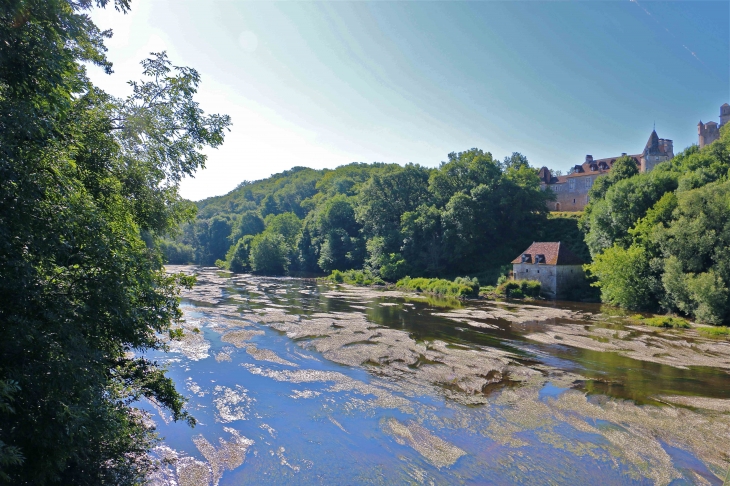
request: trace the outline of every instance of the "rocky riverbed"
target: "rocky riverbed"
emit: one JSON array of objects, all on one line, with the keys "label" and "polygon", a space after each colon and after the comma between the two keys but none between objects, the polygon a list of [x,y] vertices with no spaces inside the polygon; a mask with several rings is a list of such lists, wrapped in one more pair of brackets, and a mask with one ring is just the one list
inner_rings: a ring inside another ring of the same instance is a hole
[{"label": "rocky riverbed", "polygon": [[324,284],[313,281],[235,275],[212,268],[172,267],[168,270],[198,275],[198,284],[184,295],[184,337],[153,358],[166,362],[172,376],[190,399],[189,408],[200,424],[193,429],[170,421],[163,412],[144,404],[165,440],[155,453],[160,465],[150,481],[154,484],[168,484],[395,483],[581,484],[601,478],[601,484],[721,484],[730,462],[727,445],[730,434],[730,342],[704,337],[694,330],[660,330],[639,325],[617,311],[595,305],[514,303],[483,301],[441,302],[409,293]]}]

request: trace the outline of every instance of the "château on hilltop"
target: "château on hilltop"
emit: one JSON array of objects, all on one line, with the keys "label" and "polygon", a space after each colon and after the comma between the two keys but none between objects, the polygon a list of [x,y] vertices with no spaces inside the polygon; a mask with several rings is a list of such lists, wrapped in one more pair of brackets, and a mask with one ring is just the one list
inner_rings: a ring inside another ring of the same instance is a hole
[{"label": "ch\u00e2teau on hilltop", "polygon": [[[628,154],[623,153],[619,156],[609,157],[595,160],[592,155],[586,155],[584,163],[574,166],[569,174],[564,176],[553,176],[551,171],[546,167],[542,167],[538,172],[541,182],[541,189],[545,190],[549,188],[555,193],[556,199],[547,203],[550,211],[582,211],[588,203],[589,198],[588,193],[596,179],[608,173],[617,159]],[[653,130],[646,144],[644,149],[641,153],[628,156],[634,159],[640,172],[649,172],[659,163],[670,159],[674,157],[672,140],[659,138],[655,130]],[[698,125],[698,143],[701,148],[713,142],[719,138],[719,128],[730,120],[730,106],[726,103],[721,106],[720,113],[720,125],[713,121],[704,124],[700,121]]]}]

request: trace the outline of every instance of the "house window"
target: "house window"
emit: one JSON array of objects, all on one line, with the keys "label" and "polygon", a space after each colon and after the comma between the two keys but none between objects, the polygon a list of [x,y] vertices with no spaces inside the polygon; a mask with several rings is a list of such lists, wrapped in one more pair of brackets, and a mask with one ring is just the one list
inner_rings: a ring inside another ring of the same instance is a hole
[{"label": "house window", "polygon": [[573,178],[572,177],[569,181],[569,189],[571,192],[574,191],[575,187],[575,179]]}]

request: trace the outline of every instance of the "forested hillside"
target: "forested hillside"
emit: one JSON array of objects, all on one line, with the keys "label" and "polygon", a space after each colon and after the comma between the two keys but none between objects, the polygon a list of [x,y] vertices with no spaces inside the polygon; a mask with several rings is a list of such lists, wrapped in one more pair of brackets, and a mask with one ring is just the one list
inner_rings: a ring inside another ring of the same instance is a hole
[{"label": "forested hillside", "polygon": [[317,274],[340,270],[365,268],[386,280],[393,281],[406,275],[429,276],[483,275],[495,279],[500,270],[531,243],[547,235],[558,240],[563,233],[579,253],[586,253],[574,220],[548,219],[545,201],[551,194],[540,190],[536,171],[521,154],[516,153],[502,161],[495,160],[490,153],[473,149],[465,152],[449,154],[448,160],[435,170],[415,165],[353,163],[333,170],[315,170],[299,167],[253,183],[245,182],[229,194],[199,202],[197,219],[166,245],[167,258],[173,263],[219,264],[237,272],[250,271],[267,274],[302,272]]},{"label": "forested hillside", "polygon": [[594,186],[581,225],[586,232],[586,241],[594,260],[589,270],[599,279],[603,301],[631,309],[680,313],[706,323],[717,324],[730,322],[730,178],[730,131],[726,125],[721,132],[721,139],[703,148],[693,146],[646,174],[636,174],[636,168],[613,172]]}]

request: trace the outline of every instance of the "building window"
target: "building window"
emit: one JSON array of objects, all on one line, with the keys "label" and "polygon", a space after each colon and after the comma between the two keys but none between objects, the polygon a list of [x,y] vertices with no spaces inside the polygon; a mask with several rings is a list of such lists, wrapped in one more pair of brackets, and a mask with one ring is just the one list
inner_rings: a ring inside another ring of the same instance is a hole
[{"label": "building window", "polygon": [[572,177],[569,181],[569,189],[571,192],[574,191],[575,187],[575,179],[573,178]]},{"label": "building window", "polygon": [[576,203],[576,199],[573,199],[573,203],[575,204]]}]

